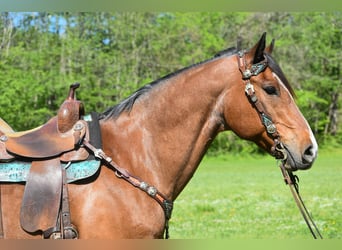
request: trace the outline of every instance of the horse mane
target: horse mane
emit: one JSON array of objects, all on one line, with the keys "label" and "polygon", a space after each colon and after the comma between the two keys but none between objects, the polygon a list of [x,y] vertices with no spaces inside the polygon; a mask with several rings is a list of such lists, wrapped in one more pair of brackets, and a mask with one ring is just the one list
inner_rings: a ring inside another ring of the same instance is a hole
[{"label": "horse mane", "polygon": [[109,108],[99,115],[99,119],[107,119],[111,117],[116,118],[122,113],[126,111],[127,112],[129,112],[132,108],[135,102],[138,98],[151,90],[155,84],[155,81],[151,83],[146,85],[139,89],[130,96],[118,104],[114,106]]},{"label": "horse mane", "polygon": [[[238,51],[236,47],[232,47],[221,51],[215,54],[214,57],[191,65],[166,75],[165,76],[150,83],[142,87],[136,91],[130,96],[125,99],[118,104],[114,106],[109,108],[99,115],[99,119],[107,119],[112,118],[116,119],[118,117],[124,112],[130,112],[133,107],[134,103],[142,96],[146,94],[158,85],[186,71],[195,67],[211,61],[219,58],[225,56],[230,56],[236,54]],[[281,69],[274,59],[269,54],[265,54],[269,63],[269,66],[277,75],[285,85],[292,95],[294,96],[294,92],[288,81],[285,76]]]},{"label": "horse mane", "polygon": [[228,49],[220,51],[212,58],[191,65],[166,75],[161,78],[154,81],[142,87],[136,91],[130,96],[125,99],[118,104],[105,110],[101,115],[100,113],[99,119],[103,119],[116,118],[124,112],[130,112],[134,104],[139,98],[147,93],[152,89],[158,85],[186,71],[195,67],[216,59],[222,56],[229,56],[237,53],[237,49],[233,47]]}]

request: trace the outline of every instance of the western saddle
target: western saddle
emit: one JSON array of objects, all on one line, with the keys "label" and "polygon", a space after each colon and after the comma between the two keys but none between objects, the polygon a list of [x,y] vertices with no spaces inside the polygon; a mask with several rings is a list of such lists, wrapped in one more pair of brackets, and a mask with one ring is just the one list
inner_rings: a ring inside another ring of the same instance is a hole
[{"label": "western saddle", "polygon": [[[1,163],[19,161],[31,162],[31,164],[25,187],[20,213],[20,222],[23,229],[31,234],[40,231],[43,233],[44,238],[64,238],[73,239],[78,238],[78,233],[76,228],[72,225],[70,216],[66,175],[66,170],[61,163],[66,163],[77,162],[85,160],[89,157],[89,153],[87,149],[81,146],[83,138],[89,139],[89,134],[88,123],[82,119],[85,113],[83,103],[76,99],[76,90],[80,85],[78,82],[70,86],[69,94],[59,109],[57,115],[41,126],[31,130],[19,132],[14,132],[12,128],[6,122],[0,118],[0,171],[1,169]],[[0,239],[2,233],[2,217],[0,209]],[[0,194],[0,207],[1,209],[1,192]]]}]

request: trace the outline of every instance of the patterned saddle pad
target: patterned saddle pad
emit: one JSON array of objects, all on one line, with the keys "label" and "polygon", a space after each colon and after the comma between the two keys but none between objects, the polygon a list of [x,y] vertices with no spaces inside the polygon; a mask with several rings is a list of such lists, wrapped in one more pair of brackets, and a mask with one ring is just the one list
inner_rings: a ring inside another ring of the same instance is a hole
[{"label": "patterned saddle pad", "polygon": [[[101,165],[101,160],[90,160],[79,162],[75,162],[68,164],[63,163],[62,166],[66,168],[67,182],[70,183],[90,177],[96,173]],[[7,163],[0,163],[0,182],[26,182],[31,166],[31,162],[14,161]]]}]

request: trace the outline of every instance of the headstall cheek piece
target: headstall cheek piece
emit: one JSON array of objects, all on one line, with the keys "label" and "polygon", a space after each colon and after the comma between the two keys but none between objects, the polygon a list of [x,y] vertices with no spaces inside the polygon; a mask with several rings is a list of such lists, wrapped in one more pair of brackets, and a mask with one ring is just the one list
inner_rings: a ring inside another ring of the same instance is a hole
[{"label": "headstall cheek piece", "polygon": [[244,80],[245,84],[245,91],[246,95],[251,103],[252,103],[254,107],[258,112],[261,122],[264,126],[269,136],[273,139],[274,143],[271,149],[273,156],[277,159],[285,160],[287,156],[286,157],[286,152],[284,147],[280,140],[280,136],[274,123],[269,115],[267,115],[264,106],[259,101],[255,93],[254,87],[250,80],[251,76],[256,76],[266,69],[268,62],[266,56],[260,63],[252,64],[249,68],[247,65],[244,51],[238,51],[238,63],[239,69],[242,75],[242,79]]}]

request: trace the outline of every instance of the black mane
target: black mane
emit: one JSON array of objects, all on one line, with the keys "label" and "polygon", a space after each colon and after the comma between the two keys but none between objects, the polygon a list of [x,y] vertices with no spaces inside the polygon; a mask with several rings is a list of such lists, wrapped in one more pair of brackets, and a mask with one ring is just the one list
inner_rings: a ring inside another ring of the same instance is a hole
[{"label": "black mane", "polygon": [[[118,104],[114,106],[109,108],[100,115],[100,119],[105,119],[114,118],[114,119],[124,112],[130,112],[134,104],[139,98],[147,93],[157,85],[162,83],[171,78],[185,71],[197,66],[224,56],[230,56],[235,54],[239,51],[234,47],[232,47],[221,51],[215,54],[213,58],[194,64],[176,71],[167,75],[144,86],[139,89],[130,96]],[[269,54],[264,54],[267,58],[269,65],[273,72],[275,72],[280,79],[285,85],[292,95],[294,96],[294,92],[284,74],[279,66],[275,61]]]},{"label": "black mane", "polygon": [[157,85],[185,71],[200,65],[218,58],[218,57],[225,56],[229,56],[234,54],[238,52],[237,51],[236,48],[230,48],[217,53],[213,58],[197,63],[194,64],[176,71],[172,73],[168,74],[163,77],[148,84],[142,87],[135,92],[130,96],[118,104],[108,109],[101,114],[100,115],[100,119],[117,118],[121,113],[126,112],[130,112],[134,104],[139,97],[142,96],[147,93]]}]

